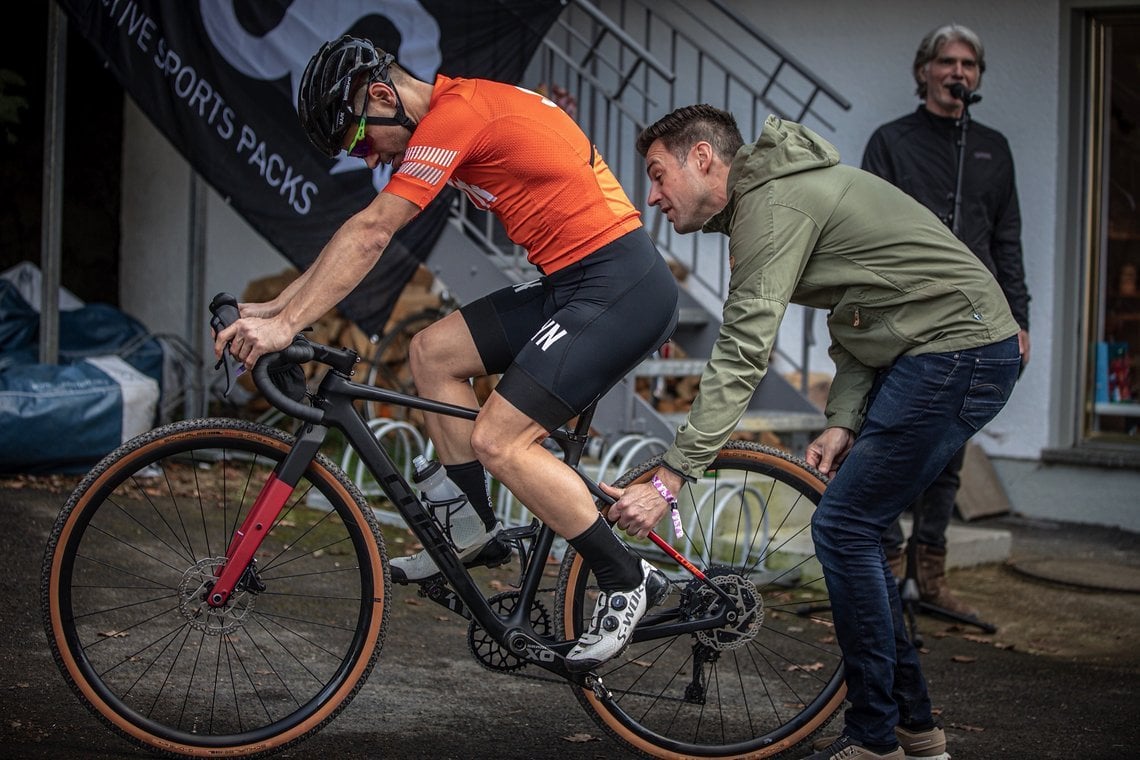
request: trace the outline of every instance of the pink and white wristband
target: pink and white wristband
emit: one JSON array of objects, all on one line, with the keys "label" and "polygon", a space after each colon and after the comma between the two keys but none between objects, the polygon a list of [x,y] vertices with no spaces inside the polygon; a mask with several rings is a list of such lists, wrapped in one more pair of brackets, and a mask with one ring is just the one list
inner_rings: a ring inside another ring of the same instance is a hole
[{"label": "pink and white wristband", "polygon": [[668,487],[660,480],[659,476],[655,474],[651,481],[654,487],[670,507],[672,521],[675,535],[679,539],[683,537],[684,533],[678,509],[678,501],[676,497]]}]

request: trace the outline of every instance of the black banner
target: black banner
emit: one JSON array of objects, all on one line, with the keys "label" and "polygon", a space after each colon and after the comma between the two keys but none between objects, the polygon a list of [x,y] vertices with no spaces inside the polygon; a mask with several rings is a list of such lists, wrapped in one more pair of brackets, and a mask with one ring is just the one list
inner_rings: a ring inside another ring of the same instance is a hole
[{"label": "black banner", "polygon": [[[541,39],[562,10],[561,0],[340,0],[201,0],[194,2],[151,0],[57,0],[77,29],[100,53],[132,99],[182,154],[195,170],[292,263],[304,271],[341,223],[368,203],[388,180],[388,167],[370,173],[361,160],[343,156],[328,160],[310,145],[299,125],[295,106],[300,77],[308,60],[324,41],[347,33],[366,38],[395,55],[400,64],[421,79],[431,82],[436,73],[518,82]],[[447,218],[450,189],[397,235],[373,271],[339,308],[368,334],[381,332],[397,298],[418,264],[427,257]]]}]

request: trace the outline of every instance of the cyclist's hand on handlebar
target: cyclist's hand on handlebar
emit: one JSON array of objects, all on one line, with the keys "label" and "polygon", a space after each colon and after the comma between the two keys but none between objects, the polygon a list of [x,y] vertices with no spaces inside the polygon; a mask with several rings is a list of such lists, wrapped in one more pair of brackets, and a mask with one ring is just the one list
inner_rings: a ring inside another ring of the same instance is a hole
[{"label": "cyclist's hand on handlebar", "polygon": [[239,307],[241,318],[252,317],[267,319],[274,317],[280,312],[282,307],[277,305],[275,301],[262,302],[240,303]]},{"label": "cyclist's hand on handlebar", "polygon": [[854,432],[846,428],[837,426],[828,428],[808,446],[805,458],[808,464],[815,468],[830,478],[834,476],[852,448],[855,438]]},{"label": "cyclist's hand on handlebar", "polygon": [[604,483],[600,483],[601,490],[617,500],[608,509],[608,519],[631,535],[643,538],[656,527],[670,507],[658,491],[650,483],[633,484],[623,489],[610,486]]},{"label": "cyclist's hand on handlebar", "polygon": [[265,319],[253,316],[245,316],[243,307],[243,315],[241,319],[219,332],[215,337],[214,352],[219,359],[229,343],[230,353],[249,369],[253,367],[257,360],[263,355],[284,349],[292,342],[295,332],[279,319]]}]

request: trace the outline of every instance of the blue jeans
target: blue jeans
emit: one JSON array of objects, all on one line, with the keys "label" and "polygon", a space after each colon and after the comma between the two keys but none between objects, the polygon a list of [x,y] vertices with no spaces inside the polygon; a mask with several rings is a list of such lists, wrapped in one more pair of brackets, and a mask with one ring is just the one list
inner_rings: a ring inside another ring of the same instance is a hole
[{"label": "blue jeans", "polygon": [[921,494],[969,438],[993,418],[1006,403],[1018,376],[1019,354],[1016,336],[978,349],[902,357],[878,375],[868,401],[867,418],[846,460],[826,490],[812,520],[813,538],[829,592],[838,643],[843,651],[850,707],[845,714],[845,734],[863,745],[895,747],[894,726],[925,727],[932,721],[931,705],[916,649],[908,639],[898,591],[882,548],[883,535],[905,508]]}]

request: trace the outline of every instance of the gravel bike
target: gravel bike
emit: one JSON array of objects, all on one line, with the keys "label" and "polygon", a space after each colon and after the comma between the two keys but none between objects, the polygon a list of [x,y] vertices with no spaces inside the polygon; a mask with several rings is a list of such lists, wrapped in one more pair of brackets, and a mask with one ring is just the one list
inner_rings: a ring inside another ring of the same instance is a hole
[{"label": "gravel bike", "polygon": [[[519,565],[517,585],[508,591],[483,591],[388,453],[371,434],[354,401],[365,399],[473,420],[477,411],[351,381],[356,353],[298,338],[290,347],[259,360],[252,373],[257,386],[272,404],[300,422],[295,434],[245,420],[210,418],[171,423],[130,440],[97,464],[72,493],[49,535],[41,582],[43,619],[54,659],[77,696],[113,731],[153,752],[179,757],[260,756],[279,751],[314,735],[347,706],[372,672],[384,640],[393,591],[383,536],[370,506],[354,483],[319,450],[333,428],[354,448],[442,573],[419,586],[418,593],[469,620],[467,644],[474,658],[491,671],[567,683],[583,707],[608,734],[637,753],[655,757],[775,757],[808,740],[831,719],[846,695],[841,657],[828,616],[828,598],[810,541],[810,519],[826,480],[798,458],[758,444],[730,443],[697,480],[678,493],[685,538],[629,539],[632,548],[667,573],[670,594],[641,620],[626,651],[586,675],[568,672],[563,659],[588,624],[598,592],[591,570],[570,547],[562,556],[556,582],[543,576],[557,536],[537,519],[503,532]],[[594,407],[551,436],[604,508],[611,502],[582,468]],[[297,401],[274,386],[271,373],[311,359],[329,366],[316,391]],[[659,462],[653,458],[615,481],[620,486],[648,480]],[[233,297],[218,295],[211,307],[228,322],[238,315]]]}]

